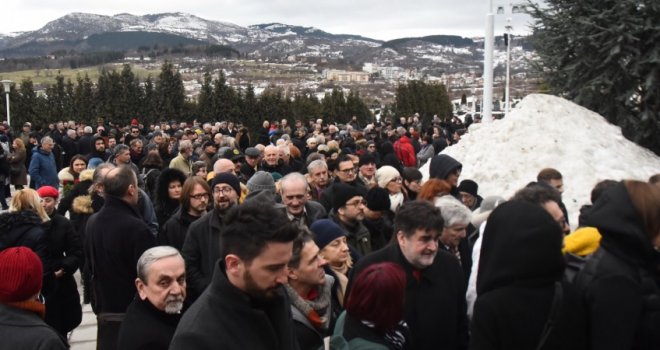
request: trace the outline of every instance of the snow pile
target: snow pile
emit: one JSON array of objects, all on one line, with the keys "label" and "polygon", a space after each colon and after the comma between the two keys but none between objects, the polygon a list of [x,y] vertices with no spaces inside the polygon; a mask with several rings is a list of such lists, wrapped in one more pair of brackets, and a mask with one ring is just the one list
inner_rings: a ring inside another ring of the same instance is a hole
[{"label": "snow pile", "polygon": [[[534,94],[526,97],[506,118],[487,124],[474,124],[458,144],[447,148],[442,152],[453,157],[464,165],[460,179],[472,179],[479,184],[479,193],[482,197],[498,195],[508,198],[528,183],[536,180],[537,173],[543,168],[549,167],[557,169],[563,174],[564,188],[563,200],[568,209],[571,226],[576,227],[580,206],[590,203],[590,192],[596,183],[605,179],[635,179],[645,181],[652,175],[660,172],[660,157],[624,138],[619,128],[609,123],[600,115],[564,99],[548,95]],[[425,180],[428,176],[428,163],[421,169]]]}]

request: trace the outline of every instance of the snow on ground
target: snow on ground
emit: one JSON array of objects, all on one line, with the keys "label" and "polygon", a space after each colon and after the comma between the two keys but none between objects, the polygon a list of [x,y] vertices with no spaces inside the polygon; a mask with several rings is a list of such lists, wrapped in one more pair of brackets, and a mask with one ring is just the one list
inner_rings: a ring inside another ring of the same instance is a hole
[{"label": "snow on ground", "polygon": [[[624,138],[619,127],[610,124],[600,115],[564,99],[548,95],[534,94],[526,97],[506,118],[486,124],[473,124],[459,143],[442,151],[463,163],[462,173],[459,180],[472,179],[479,184],[479,193],[482,197],[498,195],[508,198],[528,183],[536,180],[536,175],[542,168],[551,167],[560,171],[563,175],[564,186],[563,201],[567,207],[572,228],[576,227],[580,206],[590,203],[590,192],[596,183],[605,179],[635,179],[645,181],[652,175],[660,172],[660,157]],[[421,170],[426,180],[428,176],[428,163]]]}]

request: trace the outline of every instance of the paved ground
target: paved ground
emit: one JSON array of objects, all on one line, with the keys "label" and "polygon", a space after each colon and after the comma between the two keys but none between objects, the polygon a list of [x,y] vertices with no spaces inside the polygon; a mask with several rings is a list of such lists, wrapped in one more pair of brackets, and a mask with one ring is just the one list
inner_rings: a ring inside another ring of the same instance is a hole
[{"label": "paved ground", "polygon": [[[96,348],[97,325],[96,316],[92,311],[91,307],[88,303],[83,306],[83,315],[81,324],[70,334],[69,339],[72,350],[95,350]],[[83,294],[80,279],[80,273],[78,270],[75,277],[79,287],[79,292],[82,297]]]}]

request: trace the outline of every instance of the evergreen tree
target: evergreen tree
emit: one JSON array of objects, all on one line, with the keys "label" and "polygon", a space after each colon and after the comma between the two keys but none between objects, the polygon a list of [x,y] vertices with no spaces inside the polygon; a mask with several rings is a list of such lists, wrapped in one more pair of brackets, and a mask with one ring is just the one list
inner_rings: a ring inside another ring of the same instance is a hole
[{"label": "evergreen tree", "polygon": [[453,109],[446,88],[443,84],[438,84],[434,83],[430,84],[420,81],[409,81],[406,85],[398,85],[397,89],[395,101],[393,108],[396,115],[406,117],[416,113],[420,114],[422,121],[430,121],[433,115],[437,114],[440,118],[444,118],[452,116]]},{"label": "evergreen tree", "polygon": [[144,91],[141,105],[140,114],[142,118],[141,122],[145,124],[145,125],[154,123],[158,120],[157,109],[157,103],[158,103],[156,95],[155,88],[153,81],[150,74],[144,82]]},{"label": "evergreen tree", "polygon": [[77,77],[77,83],[73,95],[73,102],[75,107],[71,116],[72,119],[78,121],[83,121],[87,123],[91,123],[94,115],[94,107],[96,103],[94,96],[93,83],[87,74],[85,74],[84,78],[80,76]]},{"label": "evergreen tree", "polygon": [[214,81],[213,98],[213,119],[220,120],[230,120],[238,117],[234,108],[238,103],[236,91],[231,87],[227,85],[225,76],[222,70],[220,70],[219,78]]},{"label": "evergreen tree", "polygon": [[183,112],[185,97],[185,93],[181,76],[179,72],[175,70],[171,62],[166,61],[161,68],[158,81],[156,83],[155,92],[158,108],[157,112],[159,118],[167,120],[180,118],[182,116]]},{"label": "evergreen tree", "polygon": [[[45,116],[43,113],[43,99],[41,102],[34,90],[33,82],[28,77],[21,82],[18,93],[10,94],[11,121],[14,126],[22,125],[26,122],[31,122],[35,124],[43,125],[45,121]],[[5,98],[4,93],[2,96],[4,101]]]},{"label": "evergreen tree", "polygon": [[114,70],[108,71],[110,70],[103,69],[98,79],[95,101],[96,111],[96,115],[89,118],[91,122],[97,117],[102,117],[108,121],[115,121],[119,120],[120,116],[122,92],[121,89],[121,75]]},{"label": "evergreen tree", "polygon": [[372,116],[370,111],[368,107],[360,97],[359,91],[355,90],[351,90],[347,98],[346,107],[346,111],[348,119],[343,122],[347,122],[351,120],[352,116],[356,116],[360,124],[364,125],[372,121]]},{"label": "evergreen tree", "polygon": [[203,81],[197,103],[197,114],[201,119],[206,121],[210,120],[213,113],[213,92],[212,79],[211,75],[207,70],[203,77]]},{"label": "evergreen tree", "polygon": [[130,123],[130,120],[136,117],[141,117],[140,112],[140,103],[141,105],[143,91],[139,84],[139,80],[132,71],[130,65],[124,63],[120,76],[120,87],[121,95],[117,110],[118,117],[114,121],[124,125]]},{"label": "evergreen tree", "polygon": [[531,13],[535,21],[533,28],[533,44],[540,58],[540,70],[552,91],[602,115],[610,122],[621,127],[624,136],[660,155],[660,70],[658,64],[660,57],[660,32],[658,25],[660,14],[660,2],[653,0],[587,0],[583,1],[547,0],[541,5],[531,4]]},{"label": "evergreen tree", "polygon": [[55,78],[56,82],[46,88],[47,102],[47,108],[45,118],[45,120],[61,120],[65,119],[65,106],[70,105],[69,98],[66,92],[64,78],[59,72]]},{"label": "evergreen tree", "polygon": [[259,107],[257,99],[255,95],[254,87],[250,84],[248,84],[244,95],[242,99],[242,105],[243,105],[241,118],[239,119],[253,134],[260,125]]}]

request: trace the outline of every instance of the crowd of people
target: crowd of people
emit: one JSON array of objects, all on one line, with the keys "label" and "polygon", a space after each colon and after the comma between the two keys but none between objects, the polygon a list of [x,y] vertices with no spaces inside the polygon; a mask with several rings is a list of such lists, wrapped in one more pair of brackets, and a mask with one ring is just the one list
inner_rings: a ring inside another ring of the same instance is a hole
[{"label": "crowd of people", "polygon": [[[554,168],[539,169],[537,178],[508,198],[480,195],[477,181],[461,178],[462,163],[441,151],[459,141],[471,121],[433,119],[427,126],[417,116],[361,126],[355,117],[343,126],[318,120],[268,122],[252,133],[237,122],[140,124],[118,125],[99,119],[96,126],[61,121],[39,130],[28,123],[14,136],[4,124],[0,128],[0,332],[13,348],[67,349],[69,333],[81,323],[82,303],[90,303],[98,319],[97,349],[638,349],[660,349],[660,177],[660,173],[648,179],[614,179],[598,182],[572,233],[562,199],[563,175]],[[425,182],[419,168],[428,163],[429,178]],[[74,274],[81,270],[82,298]]]}]

